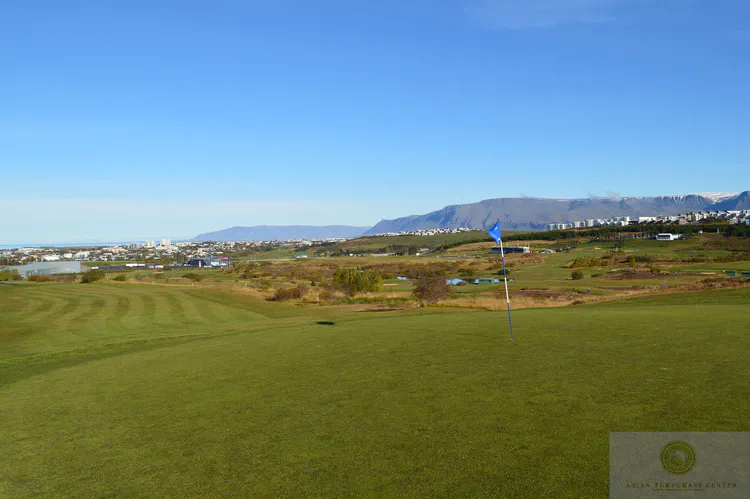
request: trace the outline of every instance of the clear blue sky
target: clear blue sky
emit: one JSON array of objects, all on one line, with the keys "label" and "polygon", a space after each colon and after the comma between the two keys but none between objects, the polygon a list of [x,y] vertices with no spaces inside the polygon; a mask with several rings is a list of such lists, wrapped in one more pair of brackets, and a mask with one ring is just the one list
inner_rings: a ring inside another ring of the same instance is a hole
[{"label": "clear blue sky", "polygon": [[565,198],[593,195],[644,195],[746,190],[750,151],[750,4],[745,0],[385,0],[50,1],[5,0],[0,13],[0,243],[142,239],[148,237],[185,237],[234,225],[281,224],[333,224],[372,225],[380,219],[427,212],[448,205],[496,197],[529,196]]}]

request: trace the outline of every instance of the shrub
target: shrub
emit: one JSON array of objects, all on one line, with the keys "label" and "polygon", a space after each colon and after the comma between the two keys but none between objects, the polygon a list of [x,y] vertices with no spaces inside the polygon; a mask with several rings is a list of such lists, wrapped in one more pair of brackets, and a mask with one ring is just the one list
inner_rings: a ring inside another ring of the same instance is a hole
[{"label": "shrub", "polygon": [[123,282],[125,282],[127,279],[128,278],[124,275],[126,274],[120,274],[113,278],[114,281]]},{"label": "shrub", "polygon": [[470,268],[461,268],[460,271],[460,276],[463,277],[473,277],[476,275],[476,271],[474,269]]},{"label": "shrub", "polygon": [[333,300],[334,296],[333,292],[330,289],[326,288],[321,291],[320,292],[318,296],[320,300],[325,302],[329,302]]},{"label": "shrub", "polygon": [[659,267],[653,266],[652,266],[650,270],[650,272],[654,274],[658,274],[661,273],[661,269]]},{"label": "shrub", "polygon": [[592,267],[599,267],[603,266],[602,259],[610,258],[607,256],[601,258],[591,257],[576,257],[570,265],[571,268]]},{"label": "shrub", "polygon": [[103,271],[96,269],[98,270],[90,270],[83,273],[81,279],[81,283],[91,283],[102,279],[105,277],[105,273]]},{"label": "shrub", "polygon": [[300,299],[306,295],[307,290],[304,286],[298,285],[297,287],[291,288],[281,288],[276,290],[273,296],[269,300],[276,301],[284,301],[294,299]]},{"label": "shrub", "polygon": [[55,280],[52,276],[42,275],[33,275],[28,277],[28,281],[33,282],[51,282]]},{"label": "shrub", "polygon": [[582,271],[578,270],[572,272],[571,276],[573,280],[580,280],[584,278],[584,275]]},{"label": "shrub", "polygon": [[429,275],[421,278],[415,283],[412,295],[423,301],[434,303],[441,299],[448,297],[450,294],[450,287],[446,282],[445,278],[439,275]]},{"label": "shrub", "polygon": [[187,273],[182,275],[182,278],[188,279],[194,282],[198,282],[202,280],[203,276],[194,272],[189,272]]}]

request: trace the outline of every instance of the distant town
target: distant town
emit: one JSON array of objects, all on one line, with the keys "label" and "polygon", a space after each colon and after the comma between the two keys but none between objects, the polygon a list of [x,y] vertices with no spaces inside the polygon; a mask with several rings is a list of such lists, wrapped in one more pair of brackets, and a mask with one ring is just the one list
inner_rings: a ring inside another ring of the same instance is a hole
[{"label": "distant town", "polygon": [[428,236],[442,234],[452,234],[464,232],[468,232],[472,230],[484,230],[482,229],[471,229],[462,227],[460,228],[443,228],[423,229],[419,229],[408,231],[378,233],[373,235],[376,237],[381,237],[404,236],[408,235],[421,236]]},{"label": "distant town", "polygon": [[320,244],[341,242],[347,240],[342,238],[329,238],[325,239],[295,239],[283,241],[256,241],[210,242],[198,241],[173,242],[169,239],[149,240],[122,245],[80,248],[36,247],[27,247],[8,249],[0,249],[0,265],[29,263],[34,262],[63,262],[67,261],[108,262],[147,261],[189,265],[190,260],[220,262],[213,266],[223,266],[227,260],[219,260],[225,255],[258,251],[272,245],[281,244],[292,245],[296,247],[307,247]]},{"label": "distant town", "polygon": [[605,219],[590,219],[565,223],[551,223],[547,225],[547,230],[562,230],[611,226],[644,225],[660,225],[667,224],[684,225],[709,222],[728,223],[729,225],[744,224],[750,225],[750,210],[727,210],[723,211],[708,211],[694,212],[672,216],[649,216],[634,218],[628,216],[616,217]]}]

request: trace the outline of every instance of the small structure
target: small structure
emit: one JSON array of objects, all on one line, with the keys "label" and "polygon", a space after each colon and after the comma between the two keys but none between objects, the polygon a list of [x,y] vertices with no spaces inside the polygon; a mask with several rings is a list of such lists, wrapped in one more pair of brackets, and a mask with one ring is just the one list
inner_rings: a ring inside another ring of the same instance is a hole
[{"label": "small structure", "polygon": [[229,266],[231,262],[229,257],[224,256],[217,258],[214,257],[210,258],[192,258],[188,260],[185,266],[190,267],[195,267],[202,268],[207,267],[212,268],[225,267]]},{"label": "small structure", "polygon": [[34,275],[41,275],[48,276],[66,274],[74,274],[82,272],[82,266],[80,261],[73,261],[71,262],[32,262],[25,265],[21,265],[6,267],[5,269],[12,271],[15,270],[24,278]]},{"label": "small structure", "polygon": [[[502,283],[503,281],[502,279],[492,278],[478,278],[471,282],[472,284],[479,285],[488,285]],[[509,277],[508,282],[513,282],[515,278],[510,278]]]},{"label": "small structure", "polygon": [[[531,249],[527,246],[507,246],[503,248],[505,254],[529,254]],[[499,246],[492,247],[491,254],[502,254],[503,252]]]},{"label": "small structure", "polygon": [[680,238],[681,236],[680,234],[662,233],[656,235],[656,240],[661,241],[670,241],[675,240]]}]

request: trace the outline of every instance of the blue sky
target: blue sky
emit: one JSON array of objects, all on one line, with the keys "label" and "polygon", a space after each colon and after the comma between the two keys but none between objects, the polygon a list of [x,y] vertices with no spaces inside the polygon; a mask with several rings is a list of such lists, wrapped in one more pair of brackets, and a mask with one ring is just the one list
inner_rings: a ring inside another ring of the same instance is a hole
[{"label": "blue sky", "polygon": [[750,4],[744,0],[356,0],[78,1],[5,1],[0,18],[0,222],[0,243],[133,240],[155,237],[185,237],[234,225],[283,224],[334,224],[371,225],[382,219],[427,212],[447,205],[497,197],[531,196],[563,198],[596,195],[644,195],[746,190],[750,139]]}]

